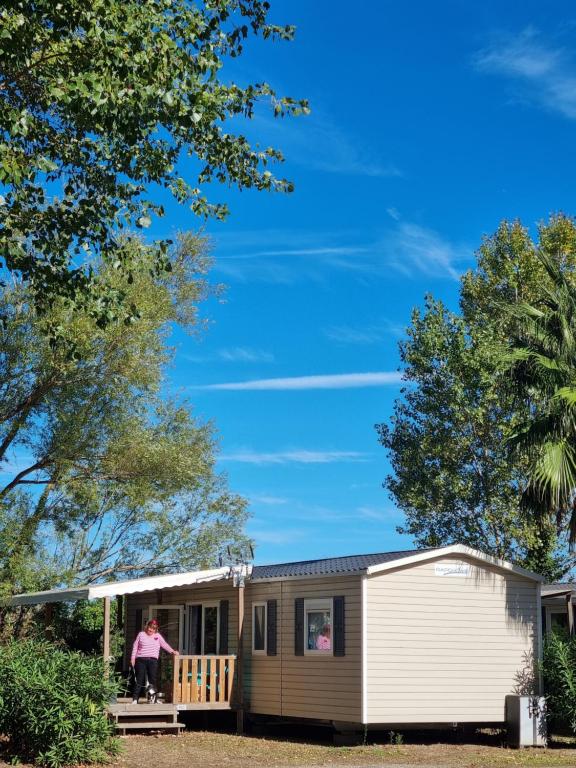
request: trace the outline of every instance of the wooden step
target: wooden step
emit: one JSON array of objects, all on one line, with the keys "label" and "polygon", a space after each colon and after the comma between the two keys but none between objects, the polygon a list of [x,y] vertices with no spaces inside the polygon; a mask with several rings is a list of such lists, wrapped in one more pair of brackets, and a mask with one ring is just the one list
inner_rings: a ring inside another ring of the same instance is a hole
[{"label": "wooden step", "polygon": [[121,722],[116,724],[116,730],[123,736],[127,730],[131,731],[142,730],[171,730],[180,733],[183,728],[185,728],[184,724],[180,723],[145,721],[147,722],[128,722],[130,723]]},{"label": "wooden step", "polygon": [[108,706],[108,710],[111,714],[115,715],[133,714],[141,715],[171,714],[177,711],[176,707],[172,704],[165,704],[161,703],[153,704],[142,704],[120,703],[118,704],[112,704]]},{"label": "wooden step", "polygon": [[142,723],[151,722],[177,723],[177,718],[171,715],[161,716],[156,716],[147,717],[137,716],[118,717],[114,718],[114,722],[118,724],[126,724],[140,722]]},{"label": "wooden step", "polygon": [[178,710],[174,704],[159,703],[155,704],[146,703],[134,705],[129,701],[108,705],[109,715],[114,721],[117,732],[121,735],[125,735],[127,731],[131,732],[141,730],[151,731],[156,730],[164,730],[179,733],[185,726],[181,723],[177,722]]},{"label": "wooden step", "polygon": [[[132,696],[120,696],[116,698],[114,704],[131,704],[132,700]],[[163,695],[158,697],[157,704],[169,704],[172,702],[166,702]],[[141,695],[139,699],[141,704],[147,703],[145,696]]]}]

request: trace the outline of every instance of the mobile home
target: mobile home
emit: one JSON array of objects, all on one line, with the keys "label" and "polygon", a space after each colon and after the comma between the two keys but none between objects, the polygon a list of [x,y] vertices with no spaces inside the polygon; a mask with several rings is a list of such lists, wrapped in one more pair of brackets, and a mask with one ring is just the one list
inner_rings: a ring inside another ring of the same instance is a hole
[{"label": "mobile home", "polygon": [[441,726],[467,723],[500,725],[505,722],[505,697],[512,693],[538,693],[538,680],[534,664],[540,653],[542,629],[541,576],[460,545],[434,549],[382,553],[259,566],[240,566],[147,578],[14,598],[21,603],[97,597],[123,596],[126,637],[125,661],[127,665],[133,638],[149,618],[158,618],[162,634],[181,655],[163,660],[166,698],[178,709],[234,709],[248,714],[310,719],[345,726],[389,727],[415,725]]}]

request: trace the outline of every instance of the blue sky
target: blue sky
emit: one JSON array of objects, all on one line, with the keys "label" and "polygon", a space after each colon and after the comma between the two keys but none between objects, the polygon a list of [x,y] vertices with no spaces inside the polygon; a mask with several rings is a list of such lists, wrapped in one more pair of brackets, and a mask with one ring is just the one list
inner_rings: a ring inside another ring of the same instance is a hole
[{"label": "blue sky", "polygon": [[[288,159],[280,172],[295,181],[296,191],[288,196],[214,189],[214,196],[230,204],[231,216],[224,224],[208,223],[215,261],[212,278],[227,284],[226,301],[205,308],[212,324],[200,341],[177,335],[177,362],[169,372],[171,390],[188,396],[200,417],[214,421],[221,441],[220,468],[228,474],[231,488],[249,498],[252,517],[247,530],[256,541],[256,561],[261,563],[412,547],[411,541],[395,532],[403,517],[381,487],[389,467],[373,426],[388,419],[399,390],[397,346],[414,308],[428,291],[456,306],[459,275],[474,262],[474,251],[501,219],[519,218],[532,229],[552,212],[576,213],[574,186],[576,131],[576,9],[567,2],[445,0],[439,3],[360,0],[353,4],[332,0],[272,0],[272,20],[298,26],[294,44],[255,43],[223,74],[242,82],[266,80],[284,94],[311,100],[311,117],[277,121],[260,112],[249,130],[250,136],[281,147]],[[155,232],[198,227],[198,222],[184,210],[172,205]]]}]

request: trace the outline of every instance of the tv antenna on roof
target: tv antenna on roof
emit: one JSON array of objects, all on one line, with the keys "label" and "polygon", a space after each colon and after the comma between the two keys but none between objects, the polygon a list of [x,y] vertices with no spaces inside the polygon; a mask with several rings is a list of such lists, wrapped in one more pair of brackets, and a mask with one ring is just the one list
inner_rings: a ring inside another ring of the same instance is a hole
[{"label": "tv antenna on roof", "polygon": [[247,542],[244,546],[238,548],[233,552],[231,546],[227,544],[226,551],[230,565],[230,569],[233,580],[234,586],[244,586],[246,578],[250,575],[251,569],[250,563],[254,558],[254,549],[251,542]]},{"label": "tv antenna on roof", "polygon": [[[247,542],[242,546],[234,549],[229,545],[226,546],[226,551],[227,559],[230,565],[246,565],[254,560],[254,548],[251,542]],[[220,563],[222,559],[222,555],[220,555]]]}]

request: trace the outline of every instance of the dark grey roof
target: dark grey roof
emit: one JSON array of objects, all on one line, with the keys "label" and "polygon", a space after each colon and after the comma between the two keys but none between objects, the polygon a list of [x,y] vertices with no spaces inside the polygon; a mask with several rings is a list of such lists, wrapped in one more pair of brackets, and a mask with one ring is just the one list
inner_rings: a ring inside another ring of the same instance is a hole
[{"label": "dark grey roof", "polygon": [[254,566],[252,572],[252,580],[262,580],[276,578],[299,576],[319,576],[323,575],[357,573],[365,571],[368,567],[402,559],[420,553],[431,551],[431,549],[414,550],[380,553],[355,555],[339,557],[258,566]]}]

